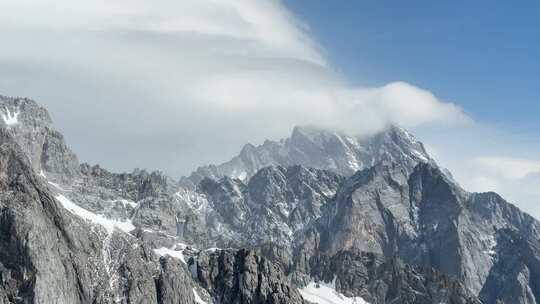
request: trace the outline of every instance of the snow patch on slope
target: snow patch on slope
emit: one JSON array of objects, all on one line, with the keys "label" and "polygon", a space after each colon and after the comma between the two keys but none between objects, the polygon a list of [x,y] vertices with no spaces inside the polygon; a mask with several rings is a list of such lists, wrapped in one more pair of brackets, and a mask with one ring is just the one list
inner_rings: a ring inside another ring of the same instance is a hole
[{"label": "snow patch on slope", "polygon": [[497,242],[495,236],[491,235],[492,236],[488,236],[484,241],[486,244],[487,250],[486,250],[483,252],[487,254],[492,258],[496,256],[496,252],[495,250],[497,246]]},{"label": "snow patch on slope", "polygon": [[208,206],[208,202],[205,196],[198,193],[194,191],[191,191],[186,189],[182,189],[175,193],[176,197],[177,197],[182,201],[191,209],[198,212],[202,212]]},{"label": "snow patch on slope", "polygon": [[163,256],[167,255],[176,258],[180,259],[183,263],[187,265],[183,252],[185,250],[186,246],[185,244],[179,243],[175,245],[174,249],[170,249],[165,247],[157,248],[159,249],[154,249],[154,252],[159,256]]},{"label": "snow patch on slope", "polygon": [[114,200],[111,200],[107,202],[113,203],[118,202],[123,205],[125,209],[128,206],[132,206],[130,207],[135,208],[139,205],[135,202],[130,200],[124,199],[118,199]]},{"label": "snow patch on slope", "polygon": [[63,206],[66,209],[72,213],[88,221],[102,226],[106,229],[109,234],[113,233],[116,228],[127,233],[135,229],[135,227],[130,220],[123,221],[119,221],[106,218],[102,215],[96,214],[81,207],[71,201],[63,195],[60,194],[55,197]]},{"label": "snow patch on slope", "polygon": [[[59,190],[63,192],[67,192],[70,190],[64,189],[58,184],[50,181],[48,181],[49,184],[53,186]],[[45,178],[47,177],[43,174],[42,176],[46,177]]]},{"label": "snow patch on slope", "polygon": [[197,304],[207,304],[207,302],[203,301],[197,292],[195,288],[193,288],[193,292],[195,301]]},{"label": "snow patch on slope", "polygon": [[370,304],[359,297],[355,297],[349,298],[340,293],[335,290],[335,281],[330,284],[310,282],[307,286],[299,290],[301,294],[304,299],[317,304]]},{"label": "snow patch on slope", "polygon": [[5,111],[7,113],[2,113],[1,115],[4,121],[7,126],[10,126],[18,124],[18,117],[20,113],[20,111],[13,112],[13,114],[6,106]]}]

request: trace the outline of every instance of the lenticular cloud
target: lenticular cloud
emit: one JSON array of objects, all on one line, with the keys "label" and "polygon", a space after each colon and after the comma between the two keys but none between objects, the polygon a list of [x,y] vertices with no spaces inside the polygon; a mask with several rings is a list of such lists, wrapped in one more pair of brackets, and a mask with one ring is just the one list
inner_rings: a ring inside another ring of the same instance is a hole
[{"label": "lenticular cloud", "polygon": [[[377,88],[348,87],[325,57],[307,27],[277,1],[222,1],[218,0],[194,1],[94,1],[87,3],[43,0],[23,1],[8,0],[0,2],[0,33],[4,40],[0,58],[0,85],[7,95],[28,95],[47,106],[81,158],[123,170],[136,166],[166,169],[171,174],[186,173],[199,164],[222,161],[234,154],[246,142],[259,142],[286,136],[294,125],[308,124],[334,128],[358,134],[374,132],[391,123],[409,127],[432,123],[460,124],[469,121],[461,109],[450,103],[441,102],[433,94],[405,83],[395,83]],[[127,156],[120,152],[126,147],[132,147],[133,154]]]}]

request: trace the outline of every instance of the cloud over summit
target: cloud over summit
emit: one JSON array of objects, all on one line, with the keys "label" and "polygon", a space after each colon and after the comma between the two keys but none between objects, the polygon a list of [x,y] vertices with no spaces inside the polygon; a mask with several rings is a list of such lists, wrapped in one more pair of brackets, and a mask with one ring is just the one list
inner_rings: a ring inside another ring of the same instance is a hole
[{"label": "cloud over summit", "polygon": [[8,0],[0,2],[0,32],[4,40],[0,56],[0,85],[8,95],[27,95],[46,105],[82,160],[97,162],[118,170],[128,170],[135,166],[162,169],[174,175],[185,174],[200,164],[225,160],[237,152],[244,143],[286,137],[294,125],[311,124],[340,129],[358,134],[374,132],[390,123],[411,127],[433,124],[465,124],[471,121],[456,104],[441,101],[430,92],[400,81],[376,88],[350,87],[333,68],[306,26],[277,1],[167,0],[155,2],[139,0],[93,1]]}]

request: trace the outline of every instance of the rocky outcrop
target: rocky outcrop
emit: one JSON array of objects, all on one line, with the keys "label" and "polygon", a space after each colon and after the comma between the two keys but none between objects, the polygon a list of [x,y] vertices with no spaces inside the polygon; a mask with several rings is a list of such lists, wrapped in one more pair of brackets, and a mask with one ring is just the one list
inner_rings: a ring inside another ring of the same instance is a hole
[{"label": "rocky outcrop", "polygon": [[148,197],[155,197],[161,194],[172,194],[178,191],[178,186],[173,180],[161,172],[157,171],[153,172],[148,172],[145,170],[136,169],[129,173],[112,173],[97,165],[91,166],[85,163],[80,166],[80,170],[84,182],[77,186],[80,187],[77,191],[82,192],[83,188],[91,190],[98,187],[100,197],[112,199],[119,196],[123,197],[132,201],[137,201],[142,200]]},{"label": "rocky outcrop", "polygon": [[538,287],[540,283],[540,263],[538,257],[540,253],[540,247],[537,239],[532,240],[522,236],[518,230],[508,228],[497,231],[495,250],[492,251],[494,261],[494,265],[490,270],[485,284],[480,292],[480,298],[486,303],[496,303],[498,300],[501,303],[536,303],[540,293]]},{"label": "rocky outcrop", "polygon": [[157,295],[156,302],[147,302],[150,303],[166,304],[187,303],[197,303],[195,299],[195,284],[185,284],[191,281],[189,273],[185,271],[185,267],[180,260],[168,257],[161,257],[160,260],[161,269],[163,270],[155,280]]},{"label": "rocky outcrop", "polygon": [[7,129],[15,135],[14,138],[24,152],[25,156],[29,158],[31,164],[35,172],[39,174],[41,171],[49,173],[50,177],[62,178],[66,181],[77,176],[79,164],[76,156],[69,148],[64,141],[63,135],[53,128],[53,123],[46,109],[37,104],[35,101],[25,98],[16,98],[0,96],[0,111],[3,119],[0,122]]},{"label": "rocky outcrop", "polygon": [[434,303],[473,304],[481,304],[480,300],[475,296],[460,282],[428,267],[406,265],[399,258],[386,259],[376,254],[354,250],[350,251],[342,251],[331,257],[322,255],[311,258],[312,277],[321,282],[333,283],[337,291],[349,297],[360,296],[371,304],[402,303],[428,304]]},{"label": "rocky outcrop", "polygon": [[229,250],[207,251],[201,252],[197,258],[190,260],[190,266],[203,287],[214,296],[216,303],[231,304],[235,303],[242,304],[286,304],[305,303],[296,288],[287,283],[287,279],[279,268],[268,260],[257,255],[254,251],[241,249],[243,250]]},{"label": "rocky outcrop", "polygon": [[[0,132],[0,231],[0,269],[5,295],[10,302],[31,303],[52,303],[59,299],[56,303],[81,303],[81,299],[92,296],[94,292],[80,286],[80,280],[88,279],[97,277],[97,269],[84,267],[84,262],[92,255],[97,254],[96,249],[91,245],[99,242],[95,235],[90,235],[81,230],[80,223],[66,216],[64,211],[33,173],[26,156],[6,129],[2,128]],[[73,249],[81,260],[74,259],[70,254]],[[53,281],[55,286],[50,288]]]},{"label": "rocky outcrop", "polygon": [[75,180],[70,184],[62,187],[70,188],[64,194],[81,206],[96,213],[115,219],[125,220],[130,219],[135,224],[140,227],[164,231],[172,235],[176,235],[176,216],[188,207],[182,205],[176,194],[179,190],[177,184],[170,178],[160,172],[149,172],[137,169],[130,173],[111,173],[100,167],[81,164],[81,178]]},{"label": "rocky outcrop", "polygon": [[205,195],[214,214],[214,219],[219,219],[222,230],[228,229],[228,234],[234,237],[244,246],[252,246],[268,242],[272,242],[282,246],[290,247],[295,235],[307,227],[321,215],[321,207],[334,195],[344,178],[329,171],[295,166],[287,168],[271,166],[260,170],[249,181],[247,185],[238,179],[233,179],[226,177],[218,181],[207,178],[202,181],[199,186],[199,191]]}]

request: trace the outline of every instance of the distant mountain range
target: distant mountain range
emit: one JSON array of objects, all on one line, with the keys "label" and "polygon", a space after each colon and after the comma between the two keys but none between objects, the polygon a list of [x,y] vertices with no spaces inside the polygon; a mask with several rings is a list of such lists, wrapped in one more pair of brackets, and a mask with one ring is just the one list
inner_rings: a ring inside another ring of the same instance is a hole
[{"label": "distant mountain range", "polygon": [[176,180],[162,173],[137,170],[127,173],[113,173],[97,165],[81,164],[54,126],[46,109],[28,98],[0,97],[0,303],[219,303],[226,304],[255,303],[421,303],[535,303],[540,294],[540,223],[494,193],[470,193],[461,188],[427,153],[422,143],[402,128],[391,126],[377,134],[361,138],[313,127],[296,127],[289,138],[278,141],[267,141],[259,146],[245,145],[236,157],[226,163],[201,167],[187,177]]}]

